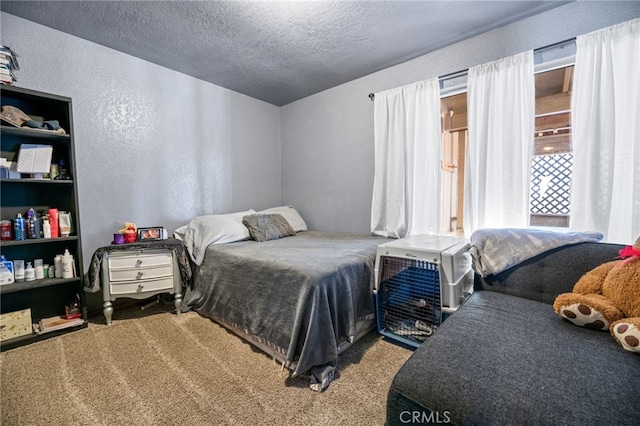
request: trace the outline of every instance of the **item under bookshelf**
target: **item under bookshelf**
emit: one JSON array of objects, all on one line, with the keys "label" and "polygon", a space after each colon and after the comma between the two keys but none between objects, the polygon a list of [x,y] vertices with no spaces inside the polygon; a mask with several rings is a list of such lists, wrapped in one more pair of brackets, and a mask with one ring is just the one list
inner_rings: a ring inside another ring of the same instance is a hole
[{"label": "item under bookshelf", "polygon": [[42,334],[67,328],[79,326],[85,323],[83,317],[68,319],[64,316],[56,316],[54,317],[44,318],[39,321],[39,323],[34,323],[33,327],[36,334]]}]

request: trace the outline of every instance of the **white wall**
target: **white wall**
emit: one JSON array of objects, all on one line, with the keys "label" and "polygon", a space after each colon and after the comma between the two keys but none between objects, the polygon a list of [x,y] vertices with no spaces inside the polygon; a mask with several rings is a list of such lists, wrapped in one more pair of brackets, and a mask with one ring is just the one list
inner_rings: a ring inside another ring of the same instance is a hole
[{"label": "white wall", "polygon": [[113,235],[127,220],[142,226],[165,226],[170,232],[196,215],[231,212],[251,208],[260,209],[279,205],[281,197],[279,108],[99,45],[2,12],[1,17],[1,42],[19,53],[18,86],[71,97],[73,101],[74,124],[83,252],[85,271],[94,249],[110,244]]},{"label": "white wall", "polygon": [[525,51],[542,47],[640,16],[640,2],[590,2],[578,1],[501,28],[393,67],[381,71],[287,105],[281,108],[283,202],[297,207],[312,229],[366,233],[370,231],[370,209],[374,167],[373,134],[373,104],[366,95],[434,77],[445,75]]}]

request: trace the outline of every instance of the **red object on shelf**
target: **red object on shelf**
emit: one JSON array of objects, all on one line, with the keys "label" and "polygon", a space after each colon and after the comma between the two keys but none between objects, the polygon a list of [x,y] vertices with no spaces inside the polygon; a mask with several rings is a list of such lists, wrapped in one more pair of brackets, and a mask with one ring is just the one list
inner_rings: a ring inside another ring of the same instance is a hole
[{"label": "red object on shelf", "polygon": [[135,233],[125,233],[124,235],[124,239],[125,243],[132,243],[137,241],[137,234]]},{"label": "red object on shelf", "polygon": [[10,220],[2,220],[1,225],[1,240],[11,240],[12,238],[12,225]]},{"label": "red object on shelf", "polygon": [[52,208],[50,208],[48,212],[49,214],[49,219],[51,231],[51,238],[56,238],[60,236],[59,233],[59,222],[58,224],[59,214],[58,209]]},{"label": "red object on shelf", "polygon": [[65,315],[66,319],[70,319],[79,318],[83,315],[82,314],[81,312],[70,312],[72,311],[68,308],[70,307],[66,307],[66,311]]}]

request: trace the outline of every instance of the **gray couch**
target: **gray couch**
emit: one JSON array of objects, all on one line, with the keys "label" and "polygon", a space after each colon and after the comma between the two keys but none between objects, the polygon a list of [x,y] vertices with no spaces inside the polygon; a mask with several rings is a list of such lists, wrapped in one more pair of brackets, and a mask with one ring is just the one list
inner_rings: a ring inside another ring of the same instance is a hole
[{"label": "gray couch", "polygon": [[600,243],[581,243],[549,251],[496,275],[485,278],[475,277],[475,292],[461,308],[444,322],[430,338],[418,348],[396,374],[388,393],[386,425],[441,423],[477,425],[640,425],[640,356],[623,350],[609,333],[581,328],[563,320],[555,314],[551,305],[558,294],[570,291],[577,280],[587,271],[600,264],[614,259],[622,246]]}]

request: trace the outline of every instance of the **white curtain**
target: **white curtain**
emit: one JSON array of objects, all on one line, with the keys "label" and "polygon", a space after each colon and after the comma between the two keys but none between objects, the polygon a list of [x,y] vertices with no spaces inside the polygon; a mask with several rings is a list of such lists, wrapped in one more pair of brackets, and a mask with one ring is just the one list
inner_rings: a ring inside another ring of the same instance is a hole
[{"label": "white curtain", "polygon": [[371,224],[372,233],[388,237],[399,238],[411,235],[439,232],[440,196],[440,114],[439,81],[435,78],[430,80],[375,94],[374,105],[375,168],[372,203]]},{"label": "white curtain", "polygon": [[475,229],[501,227],[527,227],[529,223],[529,198],[530,172],[534,138],[535,90],[533,52],[529,51],[509,58],[471,68],[468,73],[468,129],[469,139],[465,179],[464,230],[467,238]]},{"label": "white curtain", "polygon": [[576,230],[592,230],[602,232],[607,241],[628,244],[632,243],[640,234],[640,18],[576,38],[577,47],[572,98],[572,141],[574,161],[572,176],[570,227]]}]

